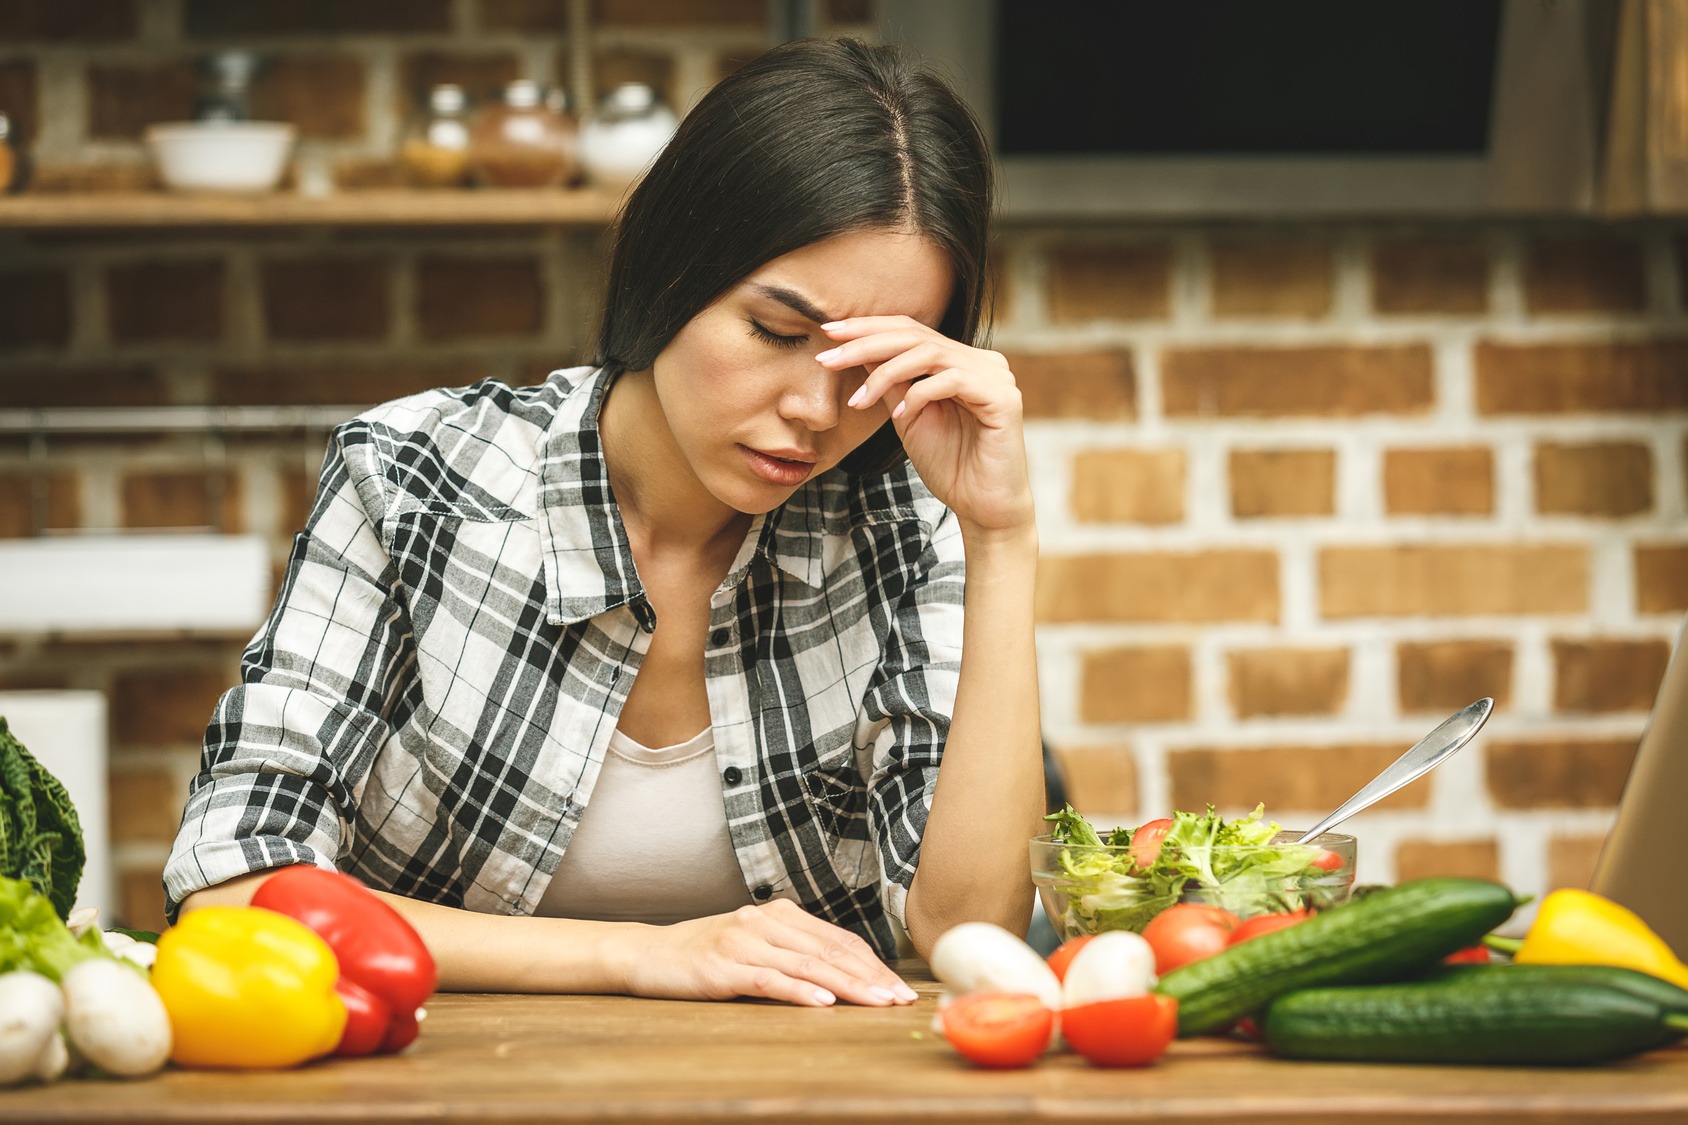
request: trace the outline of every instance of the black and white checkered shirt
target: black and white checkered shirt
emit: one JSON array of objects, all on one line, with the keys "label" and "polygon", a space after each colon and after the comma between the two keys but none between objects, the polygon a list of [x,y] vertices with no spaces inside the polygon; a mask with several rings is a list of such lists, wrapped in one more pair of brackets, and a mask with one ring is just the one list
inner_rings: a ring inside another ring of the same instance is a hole
[{"label": "black and white checkered shirt", "polygon": [[[276,607],[244,654],[241,683],[223,696],[208,727],[202,760],[164,876],[172,921],[187,894],[249,872],[298,863],[334,866],[399,895],[490,913],[532,914],[591,797],[611,734],[648,646],[652,621],[610,486],[596,422],[610,379],[590,367],[556,371],[540,386],[516,389],[494,382],[410,397],[367,412],[335,431],[307,529],[297,538]],[[780,508],[755,520],[712,604],[704,670],[727,822],[745,885],[756,902],[780,895],[861,936],[888,958],[913,875],[954,700],[962,639],[963,553],[956,520],[906,466],[886,476],[852,479],[835,469],[807,483]],[[628,850],[662,824],[627,824]]]}]

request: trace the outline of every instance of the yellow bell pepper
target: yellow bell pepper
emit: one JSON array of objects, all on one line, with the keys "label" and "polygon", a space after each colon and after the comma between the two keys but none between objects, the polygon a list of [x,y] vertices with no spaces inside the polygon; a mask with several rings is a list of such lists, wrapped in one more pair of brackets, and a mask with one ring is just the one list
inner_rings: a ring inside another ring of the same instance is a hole
[{"label": "yellow bell pepper", "polygon": [[1578,889],[1561,889],[1546,895],[1524,940],[1514,946],[1514,939],[1490,938],[1486,944],[1512,952],[1514,961],[1521,964],[1602,965],[1628,968],[1653,975],[1688,989],[1688,968],[1636,913],[1602,896]]},{"label": "yellow bell pepper", "polygon": [[289,1067],[332,1052],[339,1042],[348,1014],[335,989],[339,966],[329,946],[302,922],[262,908],[218,906],[194,910],[160,936],[151,981],[169,1013],[174,1039],[171,1060],[182,1067],[273,1068]]}]

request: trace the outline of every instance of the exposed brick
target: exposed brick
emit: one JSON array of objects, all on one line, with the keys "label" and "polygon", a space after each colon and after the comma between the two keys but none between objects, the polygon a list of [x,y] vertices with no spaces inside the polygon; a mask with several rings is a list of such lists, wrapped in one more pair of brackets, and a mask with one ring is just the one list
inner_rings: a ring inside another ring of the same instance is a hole
[{"label": "exposed brick", "polygon": [[991,321],[997,323],[1006,322],[1011,316],[1011,286],[1007,256],[999,242],[991,246],[986,258],[986,293],[985,308]]},{"label": "exposed brick", "polygon": [[1319,554],[1320,612],[1326,618],[1377,616],[1550,614],[1585,612],[1589,593],[1589,559],[1585,547],[1562,545],[1408,545],[1324,548]]},{"label": "exposed brick", "polygon": [[1182,622],[1277,621],[1279,614],[1278,557],[1270,550],[1234,549],[1207,551],[1055,556],[1040,558],[1036,598],[1037,620],[1049,623],[1092,621]]},{"label": "exposed brick", "polygon": [[1330,247],[1326,242],[1309,240],[1254,240],[1218,242],[1211,245],[1212,312],[1219,317],[1250,316],[1313,317],[1328,315],[1333,299],[1333,267]]},{"label": "exposed brick", "polygon": [[1635,546],[1636,609],[1643,613],[1673,613],[1688,610],[1688,544],[1653,544]]},{"label": "exposed brick", "polygon": [[1087,653],[1083,656],[1080,695],[1081,720],[1090,723],[1170,722],[1189,719],[1191,711],[1191,665],[1189,649],[1179,646],[1156,646],[1107,649]]},{"label": "exposed brick", "polygon": [[129,367],[12,369],[0,372],[0,408],[36,408],[74,406],[139,406],[166,405],[169,400],[167,384],[162,374],[153,368]]},{"label": "exposed brick", "polygon": [[178,122],[193,119],[199,78],[191,61],[181,60],[154,64],[97,64],[89,66],[87,72],[87,130],[91,137],[105,139],[140,139],[148,125],[163,122]]},{"label": "exposed brick", "polygon": [[1488,309],[1489,250],[1480,240],[1460,238],[1381,240],[1371,248],[1370,273],[1373,307],[1383,314],[1483,313]]},{"label": "exposed brick", "polygon": [[117,845],[144,843],[171,843],[178,830],[187,794],[186,787],[171,770],[154,766],[113,769],[110,778],[110,825],[112,842]]},{"label": "exposed brick", "polygon": [[1137,814],[1140,799],[1135,761],[1129,747],[1086,747],[1052,748],[1065,785],[1069,803],[1090,815],[1103,814],[1130,816]]},{"label": "exposed brick", "polygon": [[13,135],[9,141],[15,148],[32,149],[39,125],[37,67],[34,59],[20,58],[0,62],[0,109],[6,113],[11,124]]},{"label": "exposed brick", "polygon": [[287,470],[279,474],[281,498],[278,519],[279,528],[285,533],[291,533],[302,529],[308,518],[315,499],[318,480],[316,474],[308,474],[301,470]]},{"label": "exposed brick", "polygon": [[1637,744],[1635,739],[1574,740],[1543,740],[1489,741],[1486,746],[1488,789],[1497,808],[1508,809],[1563,808],[1614,808],[1624,786]]},{"label": "exposed brick", "polygon": [[1238,450],[1229,454],[1228,469],[1232,513],[1239,518],[1333,515],[1335,511],[1334,501],[1336,457],[1334,450]]},{"label": "exposed brick", "polygon": [[567,29],[569,0],[480,0],[480,24],[489,30],[508,31],[512,30],[562,33]]},{"label": "exposed brick", "polygon": [[[1262,801],[1273,816],[1293,812],[1314,812],[1320,815],[1338,806],[1401,754],[1401,747],[1394,742],[1385,744],[1174,749],[1166,755],[1172,805],[1178,809],[1200,809],[1210,802],[1222,811],[1250,810]],[[1424,809],[1431,792],[1428,779],[1418,780],[1372,807],[1380,809]]]},{"label": "exposed brick", "polygon": [[39,347],[61,347],[69,342],[71,331],[71,304],[68,272],[62,268],[46,267],[0,272],[0,349]]},{"label": "exposed brick", "polygon": [[1137,386],[1132,355],[1125,350],[1058,353],[1018,353],[1006,355],[1022,395],[1025,418],[1067,418],[1129,421],[1136,417]]},{"label": "exposed brick", "polygon": [[246,36],[352,32],[363,33],[450,32],[452,0],[242,0],[236,4],[223,0],[185,0],[185,26],[189,36],[217,38]]},{"label": "exposed brick", "polygon": [[1524,258],[1523,279],[1526,306],[1531,313],[1634,312],[1646,308],[1645,269],[1639,244],[1629,239],[1575,236],[1538,239],[1529,244]]},{"label": "exposed brick", "polygon": [[1390,515],[1490,515],[1494,508],[1494,475],[1493,452],[1487,447],[1452,447],[1448,448],[1406,448],[1385,450],[1383,476],[1385,508]]},{"label": "exposed brick", "polygon": [[429,93],[434,86],[449,83],[462,87],[473,102],[484,102],[496,96],[508,82],[520,77],[520,62],[514,54],[501,52],[474,54],[439,51],[416,51],[403,56],[400,66],[399,112],[405,116],[416,114],[426,107]]},{"label": "exposed brick", "polygon": [[303,138],[344,139],[361,137],[365,129],[365,65],[361,59],[351,56],[322,55],[284,56],[272,60],[254,80],[251,99],[255,118],[293,122]]},{"label": "exposed brick", "polygon": [[326,258],[281,259],[265,261],[260,270],[265,321],[270,338],[281,340],[380,340],[387,334],[389,318],[389,266],[384,258]]},{"label": "exposed brick", "polygon": [[1423,414],[1433,406],[1432,354],[1426,345],[1388,346],[1230,347],[1169,348],[1161,356],[1164,407],[1168,416],[1286,416],[1349,417],[1380,413]]},{"label": "exposed brick", "polygon": [[120,876],[119,916],[113,923],[128,928],[157,933],[166,928],[165,914],[166,896],[163,888],[161,867],[125,871]]},{"label": "exposed brick", "polygon": [[[40,476],[17,472],[0,473],[0,538],[24,538],[49,528],[58,529],[75,528],[82,524],[79,479],[75,473],[54,471]],[[42,524],[37,527],[34,507],[37,501],[38,491],[44,509],[41,514]]]},{"label": "exposed brick", "polygon": [[224,532],[235,532],[241,529],[241,496],[238,478],[230,471],[220,475],[220,499],[214,487],[212,475],[199,470],[129,473],[123,477],[121,487],[123,526],[130,528],[177,528],[212,527]]},{"label": "exposed brick", "polygon": [[110,710],[113,740],[117,747],[199,746],[220,696],[238,681],[232,669],[206,666],[190,666],[155,670],[122,672],[113,677]]},{"label": "exposed brick", "polygon": [[1592,883],[1600,855],[1606,840],[1604,835],[1556,836],[1548,841],[1547,854],[1548,890],[1566,887],[1588,889]]},{"label": "exposed brick", "polygon": [[0,4],[0,43],[10,44],[28,40],[91,42],[108,42],[136,36],[138,23],[134,0],[7,0]]},{"label": "exposed brick", "polygon": [[1462,707],[1485,696],[1493,697],[1498,707],[1506,707],[1511,701],[1513,650],[1509,643],[1501,641],[1470,640],[1437,642],[1410,642],[1398,644],[1396,651],[1400,708],[1404,713],[1425,712],[1443,713]]},{"label": "exposed brick", "polygon": [[363,407],[438,387],[466,385],[485,375],[479,365],[434,363],[394,359],[377,363],[336,361],[308,364],[225,367],[212,372],[211,400],[215,405],[282,405],[343,404],[349,407],[348,415]]},{"label": "exposed brick", "polygon": [[1089,242],[1052,246],[1047,253],[1049,320],[1061,324],[1100,320],[1157,319],[1167,317],[1170,305],[1171,247],[1163,242],[1100,245]]},{"label": "exposed brick", "polygon": [[1481,342],[1476,349],[1477,404],[1481,414],[1553,414],[1605,412],[1648,413],[1688,410],[1688,339],[1528,345]]},{"label": "exposed brick", "polygon": [[531,257],[452,257],[433,255],[423,257],[417,267],[417,325],[422,338],[433,340],[529,334],[539,331],[543,323],[544,293],[538,261]]},{"label": "exposed brick", "polygon": [[1184,518],[1185,452],[1181,449],[1082,450],[1074,457],[1071,505],[1074,516],[1079,522],[1124,522],[1161,525],[1180,522]]},{"label": "exposed brick", "polygon": [[1422,838],[1410,838],[1402,841],[1395,850],[1396,881],[1401,882],[1438,876],[1454,876],[1498,881],[1500,877],[1499,850],[1497,841],[1493,839],[1454,841],[1439,841]]},{"label": "exposed brick", "polygon": [[111,339],[120,343],[215,341],[221,336],[223,323],[222,304],[224,270],[222,260],[197,260],[193,261],[157,261],[108,266],[105,273],[107,313]]},{"label": "exposed brick", "polygon": [[623,83],[636,82],[650,86],[670,107],[679,105],[675,83],[675,64],[673,56],[667,53],[626,48],[618,48],[595,52],[593,58],[594,97],[601,97]]},{"label": "exposed brick", "polygon": [[662,25],[739,25],[758,28],[764,28],[768,18],[766,5],[760,0],[592,0],[591,14],[594,24],[647,26]]},{"label": "exposed brick", "polygon": [[1235,650],[1227,653],[1230,700],[1238,719],[1262,716],[1335,714],[1341,710],[1347,700],[1350,656],[1346,648],[1322,649],[1267,648]]},{"label": "exposed brick", "polygon": [[1542,513],[1621,517],[1650,511],[1653,506],[1653,471],[1650,447],[1634,442],[1605,442],[1582,444],[1543,443],[1536,445],[1534,464],[1537,509]]},{"label": "exposed brick", "polygon": [[1652,708],[1672,650],[1665,639],[1622,640],[1610,639],[1554,639],[1552,649],[1555,668],[1554,708],[1567,712],[1646,712]]}]

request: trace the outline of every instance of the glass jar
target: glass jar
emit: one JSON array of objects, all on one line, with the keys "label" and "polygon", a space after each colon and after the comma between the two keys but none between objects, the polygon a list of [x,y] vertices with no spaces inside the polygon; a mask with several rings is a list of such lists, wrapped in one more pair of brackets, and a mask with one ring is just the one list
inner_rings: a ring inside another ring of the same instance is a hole
[{"label": "glass jar", "polygon": [[470,133],[467,115],[467,99],[461,87],[442,83],[431,90],[427,110],[410,125],[401,144],[400,155],[406,181],[416,187],[459,187],[466,183],[470,166]]},{"label": "glass jar", "polygon": [[11,126],[9,117],[0,111],[0,194],[4,194],[12,187],[18,164],[15,151],[11,142]]},{"label": "glass jar", "polygon": [[622,83],[603,98],[599,111],[581,130],[581,157],[589,182],[614,191],[625,189],[637,179],[661,151],[675,131],[678,122],[675,114],[658,100],[653,88],[641,83]]},{"label": "glass jar", "polygon": [[470,128],[470,164],[476,179],[485,185],[501,187],[544,187],[572,183],[579,177],[578,148],[578,126],[572,115],[544,104],[540,85],[530,80],[517,80],[507,85],[502,103],[485,107],[476,115]]}]

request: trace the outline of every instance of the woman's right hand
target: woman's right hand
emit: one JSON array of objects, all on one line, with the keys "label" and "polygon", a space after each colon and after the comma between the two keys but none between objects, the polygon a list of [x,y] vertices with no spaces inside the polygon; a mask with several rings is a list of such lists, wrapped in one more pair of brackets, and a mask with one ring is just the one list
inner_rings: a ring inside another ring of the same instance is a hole
[{"label": "woman's right hand", "polygon": [[725,1000],[740,997],[766,998],[806,1006],[829,1006],[839,999],[868,1007],[914,1002],[916,993],[876,957],[866,942],[853,933],[813,916],[789,900],[777,899],[761,906],[746,905],[732,912],[656,927],[643,932],[629,972],[628,991],[634,995],[657,998]]}]

